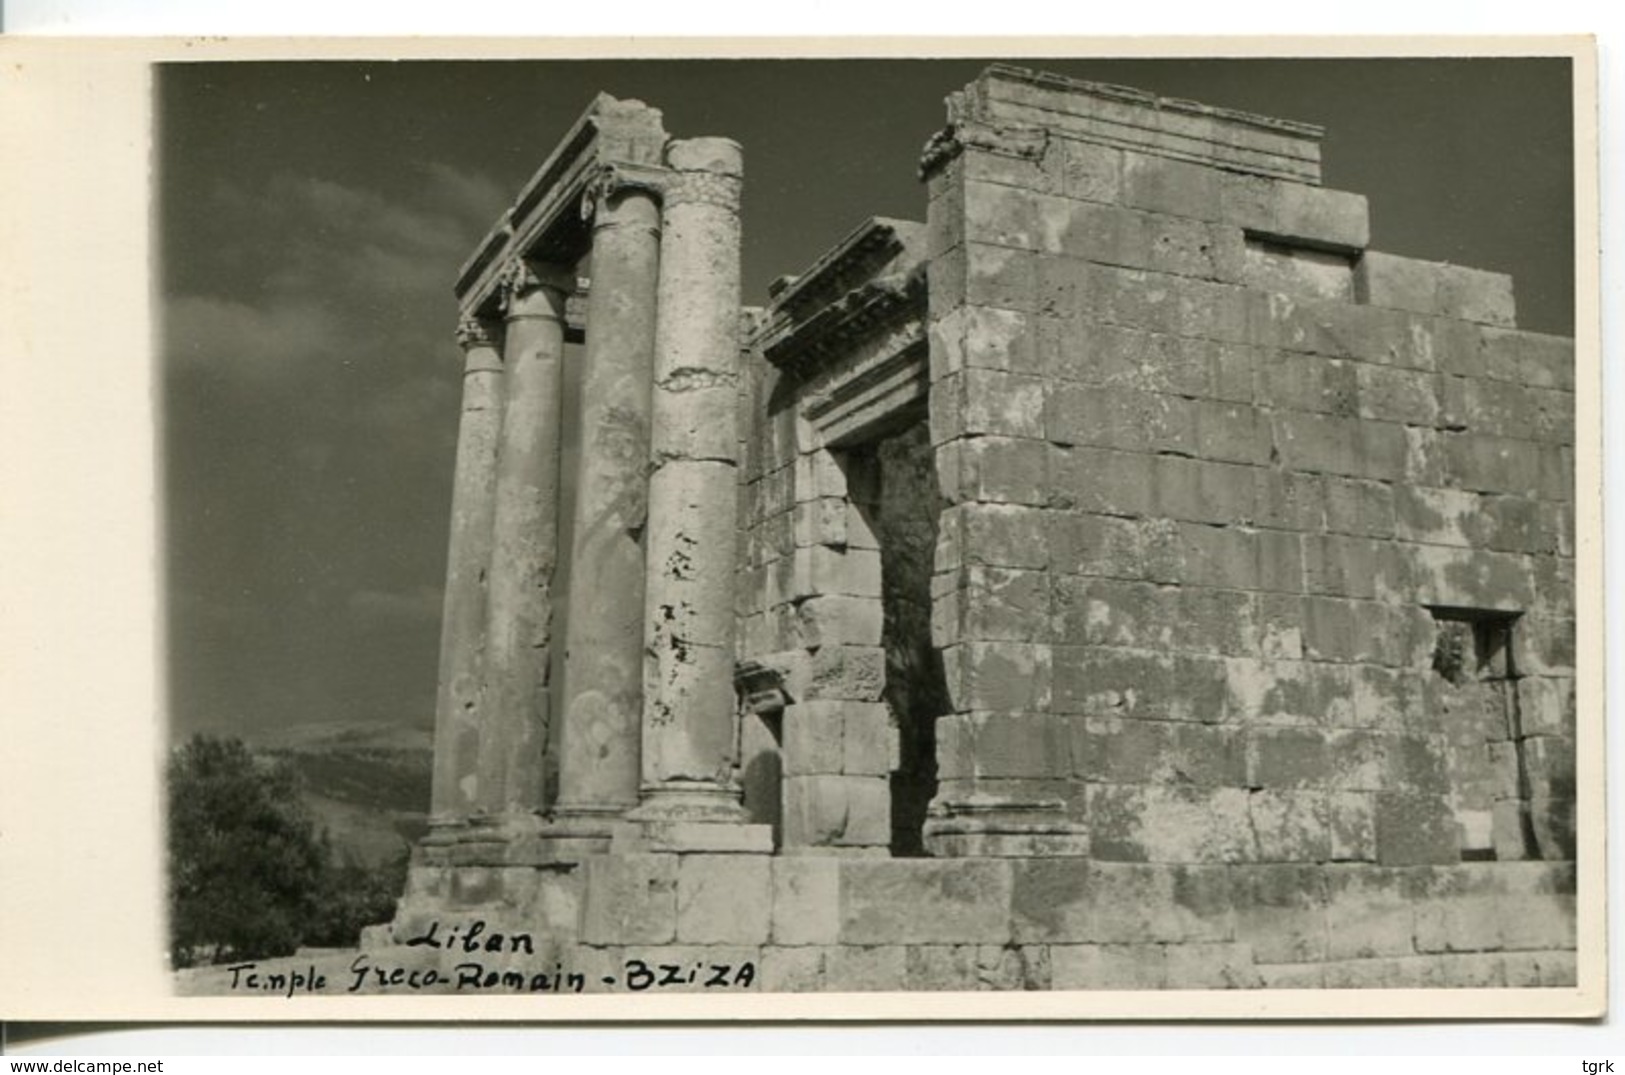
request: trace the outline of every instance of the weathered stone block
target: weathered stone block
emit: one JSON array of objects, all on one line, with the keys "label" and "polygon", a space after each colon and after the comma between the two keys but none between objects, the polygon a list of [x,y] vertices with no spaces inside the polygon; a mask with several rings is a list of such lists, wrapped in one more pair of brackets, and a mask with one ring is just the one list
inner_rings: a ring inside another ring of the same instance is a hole
[{"label": "weathered stone block", "polygon": [[805,681],[792,683],[791,696],[808,700],[824,699],[862,701],[877,701],[884,684],[885,653],[880,646],[825,645],[809,657],[804,673]]},{"label": "weathered stone block", "polygon": [[1445,484],[1471,491],[1542,497],[1547,486],[1542,473],[1542,454],[1529,441],[1483,433],[1441,433],[1438,444],[1441,479],[1428,484]]},{"label": "weathered stone block", "polygon": [[1288,530],[1319,530],[1325,523],[1325,499],[1324,480],[1321,476],[1256,467],[1253,472],[1254,486],[1254,521],[1257,526]]},{"label": "weathered stone block", "polygon": [[1481,364],[1479,368],[1485,376],[1541,388],[1571,390],[1575,387],[1574,341],[1570,338],[1546,335],[1532,332],[1484,328],[1480,334],[1481,350],[1476,356]]},{"label": "weathered stone block", "polygon": [[1455,896],[1437,895],[1419,902],[1414,908],[1415,946],[1418,952],[1463,952],[1496,951],[1503,947],[1499,901],[1495,894]]},{"label": "weathered stone block", "polygon": [[1577,980],[1576,954],[1572,951],[1547,951],[1543,952],[1508,952],[1502,958],[1507,987],[1514,988],[1574,986]]},{"label": "weathered stone block", "polygon": [[874,597],[861,597],[842,594],[827,594],[808,598],[795,603],[797,640],[802,647],[813,649],[826,645],[877,646],[881,644],[883,621],[881,601]]},{"label": "weathered stone block", "polygon": [[1050,445],[1049,463],[1052,483],[1044,500],[1033,499],[1033,503],[1047,503],[1051,507],[1105,515],[1142,516],[1150,513],[1155,499],[1154,472],[1156,457],[1147,454],[1081,447]]},{"label": "weathered stone block", "polygon": [[1298,183],[1280,183],[1274,189],[1274,215],[1269,227],[1262,229],[1275,236],[1309,246],[1350,252],[1363,251],[1369,241],[1369,211],[1366,196]]},{"label": "weathered stone block", "polygon": [[1176,591],[1178,613],[1173,626],[1172,635],[1174,647],[1187,652],[1234,656],[1254,654],[1259,651],[1259,632],[1253,618],[1254,602],[1251,595],[1243,591],[1200,587],[1184,587]]},{"label": "weathered stone block", "polygon": [[999,710],[1044,711],[1050,708],[1052,659],[1050,646],[1011,642],[966,642],[945,648],[943,655],[944,667],[951,701],[956,711]]},{"label": "weathered stone block", "polygon": [[1332,856],[1326,795],[1319,791],[1258,789],[1249,791],[1248,817],[1257,845],[1257,860],[1264,862],[1324,862]]},{"label": "weathered stone block", "polygon": [[1250,948],[1244,944],[1222,943],[1218,944],[1180,944],[1166,946],[1166,987],[1178,989],[1211,989],[1260,988],[1264,980],[1254,965]]},{"label": "weathered stone block", "polygon": [[880,777],[837,775],[786,776],[784,787],[783,839],[786,846],[886,846],[890,839],[890,796],[887,779]]},{"label": "weathered stone block", "polygon": [[[1182,865],[1093,862],[1089,868],[1089,883],[1094,891],[1094,940],[1112,943],[1150,942],[1227,941],[1235,938],[1230,867],[1211,865]],[[1239,910],[1242,905],[1238,898],[1234,905]]]},{"label": "weathered stone block", "polygon": [[1120,200],[1123,151],[1095,143],[1062,136],[1054,138],[1051,144],[1051,157],[1046,159],[1047,166],[1053,161],[1059,176],[1061,192],[1070,198],[1109,203]]},{"label": "weathered stone block", "polygon": [[795,591],[798,596],[810,597],[833,594],[877,599],[881,592],[881,564],[878,550],[839,548],[816,545],[809,547],[798,547],[795,551]]},{"label": "weathered stone block", "polygon": [[1076,942],[1093,939],[1095,893],[1091,884],[1092,868],[1088,860],[1072,858],[1013,860],[1011,906],[1013,939],[1026,942]]},{"label": "weathered stone block", "polygon": [[1244,742],[1237,729],[1167,721],[1093,717],[1072,724],[1072,764],[1075,772],[1084,779],[1124,784],[1194,784],[1200,786],[1241,786],[1247,781]]},{"label": "weathered stone block", "polygon": [[1534,597],[1527,561],[1520,556],[1481,549],[1467,549],[1439,546],[1413,545],[1406,550],[1415,582],[1417,597],[1422,604],[1484,609],[1500,609],[1512,612],[1525,610],[1533,603]]},{"label": "weathered stone block", "polygon": [[824,960],[826,949],[815,947],[785,947],[771,946],[763,949],[760,971],[761,990],[765,992],[809,992],[825,989]]},{"label": "weathered stone block", "polygon": [[677,880],[677,940],[682,943],[760,945],[768,940],[771,903],[770,858],[764,855],[700,855],[681,856]]},{"label": "weathered stone block", "polygon": [[945,400],[959,410],[958,430],[964,435],[995,435],[1040,439],[1045,436],[1046,416],[1046,383],[1040,378],[1024,374],[985,369],[968,368],[962,372],[939,381],[932,387],[933,405]]},{"label": "weathered stone block", "polygon": [[1220,462],[1209,462],[1176,456],[1156,456],[1154,475],[1157,512],[1174,519],[1222,525],[1246,525],[1255,518],[1255,468]]},{"label": "weathered stone block", "polygon": [[963,565],[981,565],[1017,568],[1044,568],[1049,562],[1049,544],[1046,537],[1050,514],[1040,509],[1016,505],[969,503],[955,506],[941,513],[936,568],[945,571]]},{"label": "weathered stone block", "polygon": [[1327,751],[1332,763],[1332,771],[1327,782],[1328,787],[1345,791],[1373,791],[1385,788],[1388,771],[1387,760],[1388,737],[1381,733],[1364,730],[1333,730],[1326,735]]},{"label": "weathered stone block", "polygon": [[1304,865],[1255,865],[1234,867],[1231,871],[1232,898],[1235,910],[1237,940],[1249,944],[1258,963],[1305,963],[1325,959],[1327,939],[1325,872],[1321,867]]},{"label": "weathered stone block", "polygon": [[839,858],[819,856],[777,856],[772,858],[771,938],[775,945],[817,945],[838,943],[839,935]]},{"label": "weathered stone block", "polygon": [[588,857],[583,863],[582,940],[588,944],[669,944],[675,939],[677,923],[678,856],[667,854],[631,854]]},{"label": "weathered stone block", "polygon": [[1127,579],[1145,578],[1145,535],[1140,525],[1134,520],[1068,511],[1055,511],[1043,515],[1051,570],[1079,575]]},{"label": "weathered stone block", "polygon": [[881,945],[861,947],[850,944],[824,949],[823,972],[823,988],[828,991],[854,992],[875,991],[895,992],[903,989],[907,974],[905,946],[899,945]]},{"label": "weathered stone block", "polygon": [[1195,450],[1202,458],[1243,464],[1262,465],[1269,462],[1272,448],[1271,430],[1260,411],[1248,404],[1218,401],[1198,401],[1195,405]]},{"label": "weathered stone block", "polygon": [[1050,640],[1052,607],[1051,575],[1040,570],[972,566],[963,570],[964,586],[960,596],[962,619],[960,637],[968,641],[1046,642]]},{"label": "weathered stone block", "polygon": [[1055,648],[1053,707],[1055,712],[1216,723],[1225,719],[1225,663],[1218,658],[1107,648],[1059,646]]},{"label": "weathered stone block", "polygon": [[1181,524],[1178,528],[1184,581],[1191,585],[1222,587],[1241,590],[1258,589],[1261,560],[1259,533],[1250,529],[1199,524]]},{"label": "weathered stone block", "polygon": [[1020,187],[966,179],[962,189],[964,212],[963,234],[967,241],[1031,250],[1039,248],[1038,192]]},{"label": "weathered stone block", "polygon": [[1248,823],[1248,795],[1244,789],[1098,784],[1089,787],[1088,807],[1092,852],[1096,860],[1165,863],[1244,862],[1257,858],[1257,845]]},{"label": "weathered stone block", "polygon": [[1332,865],[1327,868],[1328,901],[1327,908],[1328,938],[1327,958],[1333,960],[1409,955],[1413,952],[1414,908],[1421,900],[1416,884],[1404,871],[1388,870],[1361,865]]},{"label": "weathered stone block", "polygon": [[944,496],[952,502],[977,501],[1044,506],[1050,499],[1047,478],[1048,449],[1044,441],[1015,438],[987,436],[955,441],[938,448],[937,466]]},{"label": "weathered stone block", "polygon": [[974,776],[1000,778],[1064,779],[1072,775],[1069,746],[1070,728],[1066,719],[1042,714],[981,714],[973,716],[963,727],[971,734],[974,745]]},{"label": "weathered stone block", "polygon": [[1172,214],[1204,220],[1221,219],[1220,181],[1224,173],[1207,166],[1129,151],[1123,154],[1122,202],[1129,206],[1154,212]]},{"label": "weathered stone block", "polygon": [[905,955],[905,988],[911,991],[971,991],[978,988],[979,978],[978,947],[971,945],[908,946]]},{"label": "weathered stone block", "polygon": [[1002,308],[1031,313],[1035,308],[1038,257],[1032,251],[968,240],[964,245],[966,257],[965,284],[965,299],[971,305]]},{"label": "weathered stone block", "polygon": [[1328,826],[1331,842],[1331,860],[1342,862],[1374,862],[1377,857],[1374,795],[1367,793],[1331,792],[1327,794]]},{"label": "weathered stone block", "polygon": [[791,776],[837,773],[841,771],[843,752],[842,708],[846,703],[827,701],[807,701],[786,707],[783,719],[783,762],[785,774]]},{"label": "weathered stone block", "polygon": [[1089,990],[1108,989],[1131,990],[1162,989],[1167,983],[1164,945],[1130,943],[1124,944],[1055,945],[1050,948],[1052,982],[1055,989]]},{"label": "weathered stone block", "polygon": [[1459,862],[1458,839],[1454,816],[1446,799],[1441,796],[1411,791],[1380,792],[1376,798],[1376,827],[1378,860],[1384,867]]},{"label": "weathered stone block", "polygon": [[1056,640],[1074,644],[1155,647],[1172,645],[1178,624],[1180,591],[1146,583],[1086,577],[1063,576],[1055,579],[1053,589],[1053,611]]},{"label": "weathered stone block", "polygon": [[840,934],[843,945],[894,943],[1003,943],[1011,939],[1010,913],[1012,884],[1010,863],[998,859],[936,861],[923,859],[869,860],[842,859],[840,867]]},{"label": "weathered stone block", "polygon": [[[1231,719],[1263,728],[1345,725],[1352,723],[1353,689],[1349,671],[1338,666],[1283,659],[1230,658],[1225,661],[1227,709]],[[1287,779],[1284,766],[1314,761],[1312,757],[1294,762],[1293,755],[1315,752],[1313,746],[1289,737],[1271,745],[1265,757],[1254,752],[1255,761],[1261,760],[1272,779]]]}]

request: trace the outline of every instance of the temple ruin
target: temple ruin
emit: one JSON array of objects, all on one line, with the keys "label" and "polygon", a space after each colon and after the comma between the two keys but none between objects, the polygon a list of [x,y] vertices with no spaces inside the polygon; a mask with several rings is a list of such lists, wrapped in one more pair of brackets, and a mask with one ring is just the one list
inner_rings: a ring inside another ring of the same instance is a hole
[{"label": "temple ruin", "polygon": [[394,923],[369,939],[383,949],[455,919],[526,934],[596,989],[628,961],[753,965],[757,990],[861,990],[1573,985],[1575,979],[1573,342],[1517,329],[1509,276],[1369,250],[1367,199],[1320,186],[1320,128],[998,65],[955,94],[919,162],[924,221],[869,219],[754,306],[741,305],[739,200],[746,154],[727,138],[671,138],[657,109],[600,95],[459,272],[465,370],[441,653],[432,819]]}]

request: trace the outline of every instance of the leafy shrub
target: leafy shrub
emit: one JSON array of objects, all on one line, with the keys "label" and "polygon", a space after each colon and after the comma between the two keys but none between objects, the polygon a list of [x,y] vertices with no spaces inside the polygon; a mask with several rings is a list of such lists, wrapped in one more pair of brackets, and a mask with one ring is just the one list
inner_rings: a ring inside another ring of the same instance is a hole
[{"label": "leafy shrub", "polygon": [[241,740],[196,736],[172,752],[168,767],[169,913],[171,960],[176,968],[204,961],[256,959],[293,954],[317,914],[328,857],[326,843],[299,798],[297,778],[285,765],[258,760]]}]

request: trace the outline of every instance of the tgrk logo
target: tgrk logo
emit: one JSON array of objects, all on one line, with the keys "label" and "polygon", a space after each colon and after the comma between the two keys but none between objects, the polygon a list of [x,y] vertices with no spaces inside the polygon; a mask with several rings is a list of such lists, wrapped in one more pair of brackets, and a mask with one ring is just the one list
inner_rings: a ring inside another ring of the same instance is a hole
[{"label": "tgrk logo", "polygon": [[1611,1075],[1615,1069],[1611,1060],[1603,1061],[1582,1061],[1582,1068],[1586,1075]]}]

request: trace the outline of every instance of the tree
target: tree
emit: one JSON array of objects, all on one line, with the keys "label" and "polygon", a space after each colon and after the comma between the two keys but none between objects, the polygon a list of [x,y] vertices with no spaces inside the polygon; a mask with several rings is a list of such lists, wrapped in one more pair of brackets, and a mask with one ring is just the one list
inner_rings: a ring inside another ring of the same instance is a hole
[{"label": "tree", "polygon": [[241,740],[197,736],[172,752],[168,769],[168,824],[170,867],[170,947],[174,967],[189,966],[203,957],[216,962],[293,954],[315,917],[329,854],[326,841],[301,803],[296,775],[284,764],[256,758]]}]

